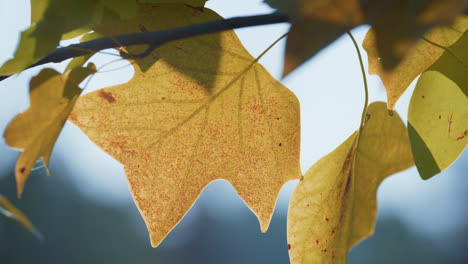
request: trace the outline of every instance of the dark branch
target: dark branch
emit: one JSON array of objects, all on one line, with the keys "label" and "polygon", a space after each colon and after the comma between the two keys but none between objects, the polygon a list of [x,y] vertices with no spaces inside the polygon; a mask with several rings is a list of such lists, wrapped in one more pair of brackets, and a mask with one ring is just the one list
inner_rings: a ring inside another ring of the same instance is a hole
[{"label": "dark branch", "polygon": [[[153,32],[145,32],[128,34],[106,37],[78,44],[69,45],[69,46],[56,49],[56,50],[32,65],[29,68],[48,63],[58,63],[70,58],[91,54],[106,49],[124,46],[147,44],[153,49],[171,41],[212,33],[239,28],[288,22],[290,17],[282,14],[274,13],[273,14],[238,17],[191,25],[172,29]],[[11,76],[0,76],[1,81]]]}]

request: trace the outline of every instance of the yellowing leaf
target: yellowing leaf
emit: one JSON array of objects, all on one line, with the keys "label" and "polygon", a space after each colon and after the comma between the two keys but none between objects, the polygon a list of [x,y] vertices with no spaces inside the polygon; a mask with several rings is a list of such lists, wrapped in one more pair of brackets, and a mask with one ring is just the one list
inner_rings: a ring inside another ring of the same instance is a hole
[{"label": "yellowing leaf", "polygon": [[360,135],[358,130],[335,150],[320,160],[308,170],[303,179],[298,185],[291,198],[288,214],[288,244],[291,262],[295,264],[304,263],[346,263],[347,254],[348,250],[360,241],[373,233],[377,213],[376,192],[379,184],[390,175],[408,168],[413,165],[407,131],[398,115],[389,116],[384,102],[378,102],[370,105],[367,112],[368,120]]},{"label": "yellowing leaf", "polygon": [[16,221],[25,228],[29,231],[31,232],[39,238],[43,238],[40,232],[36,229],[28,218],[5,197],[2,195],[0,195],[0,214],[4,214],[3,215]]},{"label": "yellowing leaf", "polygon": [[[149,230],[152,245],[156,247],[189,210],[205,186],[216,179],[225,179],[231,182],[238,193],[259,219],[261,230],[266,231],[272,215],[279,190],[285,182],[302,177],[299,164],[300,130],[299,105],[295,96],[277,81],[273,79],[265,69],[256,62],[243,47],[232,30],[173,42],[156,49],[148,58],[139,59],[133,79],[127,83],[93,92],[80,98],[70,118],[89,138],[123,165],[127,176],[132,194]],[[127,27],[132,26],[134,31],[159,25],[171,27],[171,23],[221,19],[218,15],[209,9],[195,10],[186,5],[143,5],[138,16],[139,20],[127,23]],[[185,16],[184,20],[173,21],[178,16]],[[213,50],[219,50],[219,56],[212,56]],[[215,85],[208,89],[210,81]],[[148,69],[144,74],[140,68]],[[213,64],[219,65],[214,70]]]},{"label": "yellowing leaf", "polygon": [[468,36],[466,33],[444,53],[419,79],[409,105],[408,118],[408,126],[412,149],[416,165],[420,174],[423,179],[428,179],[451,165],[463,151],[468,143]]},{"label": "yellowing leaf", "polygon": [[135,15],[137,7],[135,0],[82,0],[78,1],[74,0],[31,0],[31,24],[30,28],[22,32],[20,42],[13,58],[0,67],[0,75],[11,75],[20,72],[33,64],[43,57],[52,52],[58,45],[61,39],[69,39],[77,37],[91,31],[94,25],[101,23],[105,21],[110,21],[129,18]]},{"label": "yellowing leaf", "polygon": [[25,150],[20,155],[16,164],[15,174],[16,176],[18,196],[21,196],[24,185],[31,170],[38,159],[42,157],[46,166],[48,165],[53,146],[66,120],[82,90],[78,86],[79,83],[95,71],[94,65],[90,64],[87,68],[77,68],[67,72],[65,74],[61,74],[52,69],[44,69],[30,81],[30,108],[26,111],[16,116],[10,123],[6,129],[4,136],[7,144],[12,147]]},{"label": "yellowing leaf", "polygon": [[438,26],[427,33],[424,37],[427,40],[421,39],[401,62],[400,64],[390,71],[384,69],[380,59],[376,44],[375,33],[373,29],[369,30],[363,42],[363,46],[367,52],[369,64],[369,74],[374,74],[379,75],[382,80],[387,91],[388,108],[393,110],[397,101],[414,79],[433,64],[445,51],[442,47],[448,47],[455,43],[468,29],[468,16],[460,16],[453,24],[449,25]]}]

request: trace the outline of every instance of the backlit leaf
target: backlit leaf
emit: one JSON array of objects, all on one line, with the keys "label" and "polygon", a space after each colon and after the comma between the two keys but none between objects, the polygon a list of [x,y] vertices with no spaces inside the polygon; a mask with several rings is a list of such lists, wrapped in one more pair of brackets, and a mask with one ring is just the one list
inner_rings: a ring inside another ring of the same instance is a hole
[{"label": "backlit leaf", "polygon": [[[295,96],[271,76],[243,47],[232,30],[220,33],[201,36],[169,43],[155,50],[146,58],[138,59],[134,77],[128,83],[95,91],[80,98],[70,118],[89,138],[123,165],[127,176],[132,194],[149,230],[152,245],[157,246],[182,218],[194,203],[206,185],[219,178],[230,181],[240,196],[259,219],[261,230],[266,231],[273,213],[278,193],[285,182],[301,177],[299,162],[300,130],[299,105]],[[220,19],[219,15],[208,9],[195,10],[186,5],[143,5],[138,16],[149,20],[139,20],[126,26],[135,31],[156,26],[174,23]],[[185,19],[172,22],[178,16],[184,15]]]},{"label": "backlit leaf", "polygon": [[423,179],[428,179],[451,165],[464,150],[468,143],[468,36],[466,33],[444,53],[419,79],[409,105],[408,120],[408,126],[412,149],[416,165],[420,174]]},{"label": "backlit leaf", "polygon": [[[315,1],[299,0],[288,1],[274,0],[266,0],[274,7],[278,7],[280,11],[286,12],[291,16],[292,25],[286,50],[283,75],[287,74],[307,60],[346,31],[363,24],[371,24],[375,31],[375,48],[378,52],[379,62],[384,70],[388,71],[396,67],[412,48],[420,36],[436,25],[450,22],[468,7],[468,0],[415,0],[411,1],[403,0],[394,1],[384,0],[319,0]],[[320,29],[321,24],[327,26]],[[324,30],[330,33],[324,34]]]},{"label": "backlit leaf", "polygon": [[348,250],[373,233],[377,212],[376,192],[379,185],[384,179],[390,175],[408,168],[413,165],[409,141],[406,128],[398,115],[389,116],[384,102],[378,102],[370,105],[367,112],[368,120],[360,135],[358,130],[335,150],[320,160],[309,169],[294,191],[290,202],[288,214],[288,247],[292,264],[329,263],[346,263]]},{"label": "backlit leaf", "polygon": [[376,44],[375,33],[373,29],[369,30],[363,42],[363,46],[367,52],[369,64],[369,74],[377,74],[382,80],[387,91],[388,108],[393,110],[397,101],[414,79],[433,64],[445,51],[442,47],[448,47],[455,43],[464,33],[468,28],[468,16],[461,16],[451,25],[438,26],[427,33],[424,37],[427,40],[421,39],[401,62],[400,64],[390,71],[384,69],[380,62],[379,55]]},{"label": "backlit leaf", "polygon": [[26,111],[16,116],[9,124],[5,131],[4,136],[7,144],[12,147],[24,150],[20,155],[16,164],[15,172],[17,184],[18,196],[21,196],[24,185],[31,170],[38,159],[42,157],[46,166],[48,166],[50,156],[55,142],[66,120],[82,90],[77,85],[95,71],[94,65],[90,64],[87,68],[76,68],[63,74],[61,74],[52,69],[44,69],[37,76],[33,77],[30,83],[30,108]]}]

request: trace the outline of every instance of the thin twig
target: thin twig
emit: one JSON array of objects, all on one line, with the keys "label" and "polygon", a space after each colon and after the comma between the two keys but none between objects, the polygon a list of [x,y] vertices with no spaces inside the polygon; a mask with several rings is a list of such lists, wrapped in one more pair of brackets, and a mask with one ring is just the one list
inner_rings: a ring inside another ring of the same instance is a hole
[{"label": "thin twig", "polygon": [[[191,25],[172,29],[153,32],[142,32],[106,37],[78,44],[74,44],[66,47],[56,49],[56,50],[32,65],[29,68],[48,63],[58,63],[70,58],[81,56],[94,53],[104,49],[115,48],[122,46],[149,44],[151,48],[156,48],[168,42],[181,39],[238,28],[289,22],[289,16],[277,13],[272,14],[238,17]],[[1,81],[11,76],[0,76]]]}]

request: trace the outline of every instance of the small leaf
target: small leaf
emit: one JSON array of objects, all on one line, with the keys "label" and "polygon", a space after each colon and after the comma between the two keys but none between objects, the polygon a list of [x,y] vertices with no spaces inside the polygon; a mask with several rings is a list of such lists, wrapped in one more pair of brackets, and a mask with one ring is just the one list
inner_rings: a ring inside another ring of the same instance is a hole
[{"label": "small leaf", "polygon": [[16,116],[10,123],[6,129],[4,136],[7,144],[12,147],[25,150],[20,155],[16,164],[15,174],[16,176],[18,196],[22,195],[23,187],[32,168],[38,159],[42,157],[46,166],[48,166],[49,158],[56,140],[61,131],[66,120],[82,90],[77,85],[95,71],[94,65],[90,64],[87,68],[77,68],[67,72],[65,74],[61,74],[52,69],[44,69],[37,76],[33,77],[30,83],[30,108],[26,111]]},{"label": "small leaf", "polygon": [[419,79],[409,105],[408,118],[408,127],[414,159],[419,172],[423,179],[428,179],[451,165],[465,149],[468,141],[468,35],[465,34],[447,50]]},{"label": "small leaf", "polygon": [[335,150],[321,159],[309,169],[294,191],[290,202],[288,214],[288,238],[290,259],[292,264],[329,263],[346,263],[348,250],[373,233],[377,212],[376,192],[379,185],[384,179],[390,175],[408,168],[413,165],[407,131],[403,123],[398,115],[389,116],[385,103],[379,102],[370,105],[367,112],[368,120],[361,132],[357,131]]},{"label": "small leaf", "polygon": [[42,238],[42,234],[36,229],[28,218],[5,197],[2,195],[0,195],[0,214],[4,214],[3,215],[16,221],[25,228],[29,231],[31,232],[39,238]]},{"label": "small leaf", "polygon": [[373,29],[369,30],[363,42],[363,48],[367,51],[369,64],[369,74],[376,74],[381,78],[387,91],[387,96],[388,108],[393,110],[397,101],[414,79],[433,64],[445,51],[442,47],[448,47],[455,43],[464,33],[468,28],[468,16],[460,16],[453,24],[438,26],[427,33],[424,37],[426,40],[421,39],[401,62],[400,64],[390,71],[386,70],[383,66],[380,60],[376,44],[375,33]]},{"label": "small leaf", "polygon": [[[155,50],[146,58],[138,59],[133,79],[127,83],[93,92],[80,98],[70,118],[89,138],[123,165],[127,176],[132,194],[149,230],[152,245],[157,246],[182,218],[191,207],[206,185],[217,179],[225,179],[231,182],[238,193],[259,219],[261,230],[266,231],[273,213],[278,193],[285,182],[301,177],[299,162],[300,132],[299,105],[296,97],[269,74],[243,47],[234,32],[232,30],[169,43]],[[194,20],[218,20],[220,16],[208,9],[198,11],[184,5],[145,5],[143,18],[149,20],[131,24],[134,31],[156,25],[169,25],[176,16],[184,16],[186,24]],[[206,89],[211,82],[215,85],[210,90]],[[211,56],[214,49],[219,56]],[[162,16],[150,15],[151,11]],[[148,69],[144,74],[140,68]]]}]

